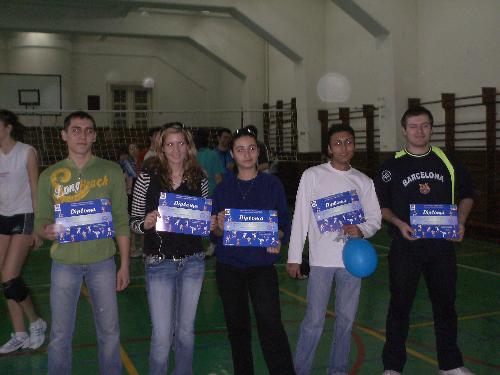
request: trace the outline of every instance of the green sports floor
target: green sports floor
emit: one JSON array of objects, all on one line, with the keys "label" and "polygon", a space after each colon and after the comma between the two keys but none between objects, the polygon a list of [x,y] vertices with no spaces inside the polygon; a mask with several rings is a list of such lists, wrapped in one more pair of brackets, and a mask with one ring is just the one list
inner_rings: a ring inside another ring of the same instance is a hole
[{"label": "green sports floor", "polygon": [[[457,248],[459,276],[458,280],[457,309],[459,317],[459,341],[466,365],[477,374],[500,374],[500,245],[474,240],[467,240]],[[389,297],[386,253],[389,240],[381,230],[372,240],[379,254],[379,265],[375,274],[363,281],[356,324],[352,334],[352,346],[350,358],[350,374],[370,375],[383,373],[380,357],[384,341],[384,327]],[[232,375],[232,365],[221,304],[216,288],[213,257],[207,261],[207,269],[197,313],[194,370],[195,375]],[[147,364],[150,341],[150,326],[144,282],[142,261],[132,259],[131,272],[131,285],[118,296],[121,332],[121,352],[124,374],[147,374]],[[422,375],[438,374],[431,308],[424,283],[422,281],[413,307],[410,334],[407,342],[408,360],[404,374]],[[98,375],[96,340],[90,303],[82,292],[78,310],[78,317],[73,344],[73,374]],[[282,316],[293,351],[295,347],[300,322],[305,312],[305,302],[307,281],[292,280],[286,274],[284,264],[279,264]],[[48,246],[30,254],[23,274],[32,291],[33,298],[41,315],[50,323],[49,291],[50,269]],[[47,344],[35,351],[21,351],[0,357],[0,374],[45,374],[47,367]],[[334,301],[332,297],[322,339],[318,348],[312,374],[325,374],[335,318],[333,312]],[[0,341],[5,342],[10,336],[11,328],[5,304],[1,295],[0,300]],[[255,328],[253,339],[257,375],[267,374]]]}]

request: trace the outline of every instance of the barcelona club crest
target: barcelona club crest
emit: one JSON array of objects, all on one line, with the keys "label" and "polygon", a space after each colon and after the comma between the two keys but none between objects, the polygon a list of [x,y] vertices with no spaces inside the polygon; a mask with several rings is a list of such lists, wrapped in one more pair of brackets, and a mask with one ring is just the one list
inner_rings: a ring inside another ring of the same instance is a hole
[{"label": "barcelona club crest", "polygon": [[430,192],[431,188],[430,189],[429,183],[419,183],[419,189],[421,194],[426,195]]}]

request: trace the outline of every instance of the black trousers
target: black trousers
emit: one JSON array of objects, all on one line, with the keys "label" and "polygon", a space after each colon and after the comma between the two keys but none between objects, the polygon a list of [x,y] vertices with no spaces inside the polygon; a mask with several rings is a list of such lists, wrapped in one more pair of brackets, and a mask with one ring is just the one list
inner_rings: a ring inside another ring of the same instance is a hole
[{"label": "black trousers", "polygon": [[254,267],[247,269],[242,269],[223,264],[217,262],[216,269],[216,277],[219,292],[221,296],[232,353],[234,375],[253,375],[254,371],[251,344],[251,325],[249,305],[249,296],[253,307],[258,331],[259,339],[263,353],[270,375],[295,375],[289,342],[281,320],[281,315],[277,273],[274,266]]},{"label": "black trousers", "polygon": [[445,240],[423,240],[409,241],[401,239],[392,241],[388,258],[389,263],[390,303],[386,325],[386,341],[383,351],[383,359],[384,369],[402,372],[406,359],[406,353],[405,342],[408,336],[410,313],[421,275],[424,277],[432,305],[439,369],[448,370],[463,366],[463,359],[457,344],[457,316],[455,308],[457,272],[455,249],[453,243]]}]

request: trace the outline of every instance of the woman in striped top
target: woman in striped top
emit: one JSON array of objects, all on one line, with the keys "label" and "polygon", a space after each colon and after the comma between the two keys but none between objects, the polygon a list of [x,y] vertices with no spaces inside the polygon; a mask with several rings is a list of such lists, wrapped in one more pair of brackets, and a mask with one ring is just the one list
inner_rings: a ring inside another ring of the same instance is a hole
[{"label": "woman in striped top", "polygon": [[172,344],[175,356],[175,373],[192,374],[192,361],[194,345],[194,322],[205,269],[204,252],[201,237],[193,235],[156,231],[156,223],[160,215],[158,211],[160,193],[165,192],[193,196],[208,197],[208,182],[203,171],[196,161],[196,151],[191,134],[179,123],[165,124],[155,141],[156,155],[149,165],[147,170],[140,174],[134,187],[132,202],[131,227],[136,233],[144,234],[145,278],[152,325],[152,333],[149,366],[149,374],[167,374],[168,356]]}]

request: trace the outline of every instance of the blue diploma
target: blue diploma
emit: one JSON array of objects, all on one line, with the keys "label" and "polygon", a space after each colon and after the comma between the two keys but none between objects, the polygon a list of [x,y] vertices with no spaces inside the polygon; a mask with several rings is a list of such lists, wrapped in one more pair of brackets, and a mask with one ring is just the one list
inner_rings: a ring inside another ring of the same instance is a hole
[{"label": "blue diploma", "polygon": [[458,238],[459,227],[458,226],[458,214],[456,205],[446,204],[410,204],[410,222],[411,226],[415,231],[412,237],[419,238]]},{"label": "blue diploma", "polygon": [[326,197],[311,201],[311,205],[315,219],[317,223],[320,233],[339,231],[345,224],[359,224],[365,222],[364,213],[357,194],[356,190],[353,190]]},{"label": "blue diploma", "polygon": [[112,219],[110,199],[104,198],[102,199],[63,203],[54,205],[54,216],[56,225],[58,225],[60,229],[57,239],[59,243],[66,243],[93,240],[114,237],[114,228]]},{"label": "blue diploma", "polygon": [[210,230],[210,221],[212,205],[212,200],[201,197],[197,197],[163,192],[160,195],[158,211],[161,217],[157,219],[156,230],[160,232],[170,232],[200,236],[209,236]]},{"label": "blue diploma", "polygon": [[278,246],[278,222],[277,211],[273,210],[237,209],[225,209],[224,225],[223,244],[226,246],[241,246],[264,247],[274,247]]}]

